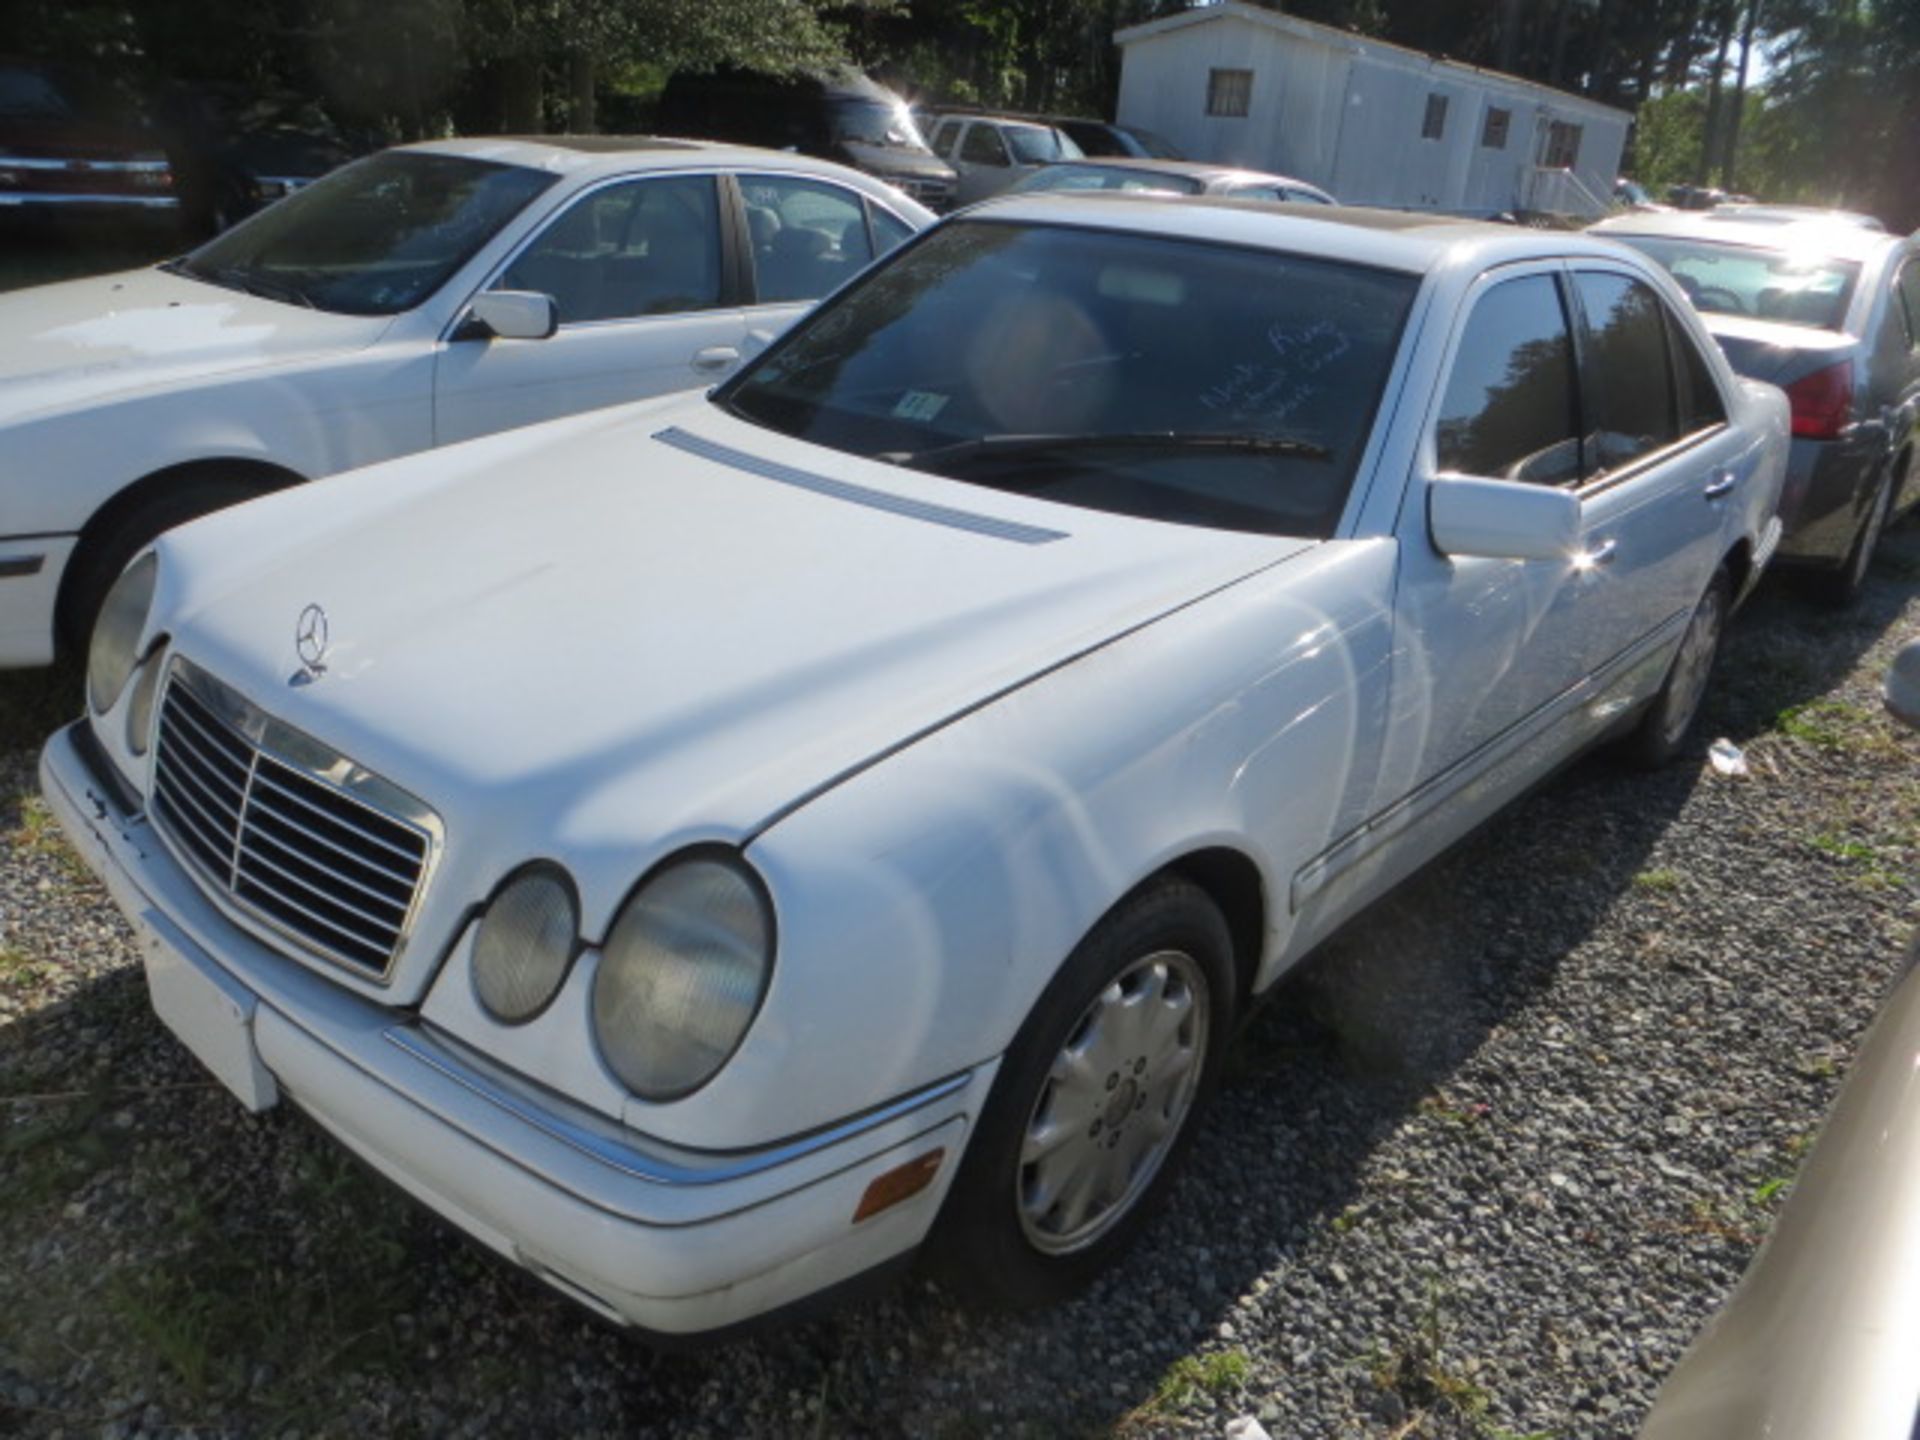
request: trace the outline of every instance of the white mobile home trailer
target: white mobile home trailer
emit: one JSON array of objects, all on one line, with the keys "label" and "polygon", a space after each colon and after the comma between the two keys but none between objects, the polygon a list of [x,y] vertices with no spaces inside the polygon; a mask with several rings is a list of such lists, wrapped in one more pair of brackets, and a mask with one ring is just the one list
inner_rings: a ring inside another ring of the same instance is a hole
[{"label": "white mobile home trailer", "polygon": [[1123,56],[1117,120],[1158,132],[1194,158],[1297,176],[1329,189],[1345,203],[1418,208],[1472,214],[1536,211],[1582,214],[1606,208],[1632,115],[1546,86],[1420,53],[1233,0],[1226,0],[1116,32]]}]

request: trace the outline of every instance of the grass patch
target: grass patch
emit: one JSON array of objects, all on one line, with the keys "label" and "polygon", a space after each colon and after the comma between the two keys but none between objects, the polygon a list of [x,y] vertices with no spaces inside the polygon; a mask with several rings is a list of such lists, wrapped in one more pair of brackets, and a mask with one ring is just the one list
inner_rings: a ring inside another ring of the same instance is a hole
[{"label": "grass patch", "polygon": [[1443,1291],[1437,1283],[1429,1282],[1425,1304],[1415,1330],[1388,1349],[1373,1348],[1363,1360],[1369,1380],[1381,1390],[1395,1393],[1411,1418],[1394,1434],[1405,1435],[1420,1431],[1425,1418],[1454,1422],[1455,1428],[1484,1440],[1553,1440],[1549,1431],[1519,1435],[1492,1420],[1493,1395],[1473,1378],[1473,1365],[1461,1363],[1448,1353],[1442,1305]]},{"label": "grass patch", "polygon": [[1144,1408],[1154,1412],[1182,1409],[1201,1395],[1221,1396],[1243,1388],[1252,1375],[1252,1360],[1245,1351],[1236,1348],[1200,1356],[1187,1356],[1175,1361],[1160,1380],[1154,1396]]},{"label": "grass patch", "polygon": [[113,1098],[110,1085],[99,1082],[67,1098],[27,1105],[0,1100],[0,1115],[7,1127],[0,1131],[0,1171],[7,1177],[0,1189],[0,1214],[11,1216],[37,1210],[71,1196],[114,1158],[117,1148],[110,1133],[99,1121]]},{"label": "grass patch", "polygon": [[[328,1417],[307,1414],[317,1375],[386,1368],[413,1350],[393,1322],[420,1302],[422,1268],[409,1258],[417,1227],[413,1215],[342,1152],[314,1136],[314,1149],[300,1160],[284,1207],[224,1191],[211,1195],[189,1178],[159,1187],[171,1204],[167,1233],[175,1248],[163,1257],[121,1269],[104,1286],[105,1308],[154,1386],[196,1403],[240,1397],[278,1425],[317,1423]],[[293,1256],[284,1249],[289,1206],[313,1232],[312,1244]]]},{"label": "grass patch", "polygon": [[50,861],[74,884],[91,884],[93,877],[85,863],[69,844],[56,819],[42,800],[36,796],[26,800],[21,808],[17,825],[7,837],[7,842],[21,855]]},{"label": "grass patch", "polygon": [[1673,893],[1681,887],[1682,878],[1678,871],[1665,868],[1653,868],[1639,872],[1633,878],[1633,884],[1637,888],[1657,893]]},{"label": "grass patch", "polygon": [[1884,722],[1877,713],[1850,702],[1831,699],[1819,699],[1784,708],[1775,715],[1773,727],[1784,736],[1814,748],[1831,751],[1884,751],[1894,747],[1886,732]]}]

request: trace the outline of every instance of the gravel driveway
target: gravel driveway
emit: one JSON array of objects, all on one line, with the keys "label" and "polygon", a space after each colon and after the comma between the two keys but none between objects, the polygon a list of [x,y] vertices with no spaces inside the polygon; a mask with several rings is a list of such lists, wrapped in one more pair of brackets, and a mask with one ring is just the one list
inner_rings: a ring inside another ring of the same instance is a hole
[{"label": "gravel driveway", "polygon": [[1320,1436],[1607,1437],[1630,1434],[1692,1332],[1729,1291],[1778,1207],[1913,925],[1920,824],[1920,747],[1880,717],[1875,686],[1898,640],[1920,630],[1920,533],[1896,531],[1861,611],[1843,618],[1809,608],[1773,581],[1739,620],[1709,704],[1707,730],[1745,746],[1752,775],[1727,779],[1693,757],[1659,776],[1632,775],[1597,757],[1572,768],[1361,922],[1264,1010],[1243,1038],[1173,1206],[1124,1266],[1076,1304],[1022,1319],[968,1312],[919,1281],[854,1311],[704,1354],[653,1354],[490,1258],[361,1172],[295,1113],[245,1116],[150,1017],[127,932],[33,800],[33,743],[58,707],[44,679],[0,677],[0,1431],[42,1435],[210,1434],[1221,1435],[1232,1416],[1258,1415],[1275,1438]]}]

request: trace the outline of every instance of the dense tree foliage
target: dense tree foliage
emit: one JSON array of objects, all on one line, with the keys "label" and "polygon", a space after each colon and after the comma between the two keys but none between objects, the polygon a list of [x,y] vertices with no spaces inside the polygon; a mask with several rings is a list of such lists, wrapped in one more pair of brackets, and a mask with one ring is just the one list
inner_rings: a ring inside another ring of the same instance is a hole
[{"label": "dense tree foliage", "polygon": [[[851,60],[920,97],[1045,110],[1108,113],[1119,81],[1115,29],[1184,8],[1187,0],[12,0],[0,10],[0,52],[82,61],[120,73],[130,84],[313,98],[342,121],[397,138],[460,130],[533,130],[645,123],[645,97],[676,67],[735,63],[783,71]],[[1279,9],[1406,46],[1512,72],[1641,112],[1630,165],[1650,185],[1716,181],[1773,197],[1829,201],[1877,210],[1893,223],[1920,221],[1920,150],[1906,142],[1920,118],[1920,0],[1290,0]]]}]

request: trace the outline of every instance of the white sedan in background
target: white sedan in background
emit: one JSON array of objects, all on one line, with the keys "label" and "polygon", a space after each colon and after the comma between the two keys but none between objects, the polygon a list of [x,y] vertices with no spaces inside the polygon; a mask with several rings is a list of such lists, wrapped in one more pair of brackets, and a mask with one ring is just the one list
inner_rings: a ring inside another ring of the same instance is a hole
[{"label": "white sedan in background", "polygon": [[1635,252],[1580,236],[1355,210],[1046,194],[992,202],[928,230],[814,312],[725,387],[522,430],[237,507],[166,535],[117,581],[92,642],[89,716],[50,739],[41,766],[47,800],[138,929],[158,1014],[252,1108],[286,1098],[439,1213],[602,1314],[663,1332],[711,1331],[797,1301],[929,1246],[965,1287],[1019,1303],[1064,1295],[1114,1258],[1165,1191],[1245,1007],[1347,917],[1584,747],[1615,735],[1651,763],[1686,743],[1727,615],[1767,562],[1788,438],[1785,398],[1733,374],[1669,276]]},{"label": "white sedan in background", "polygon": [[0,295],[0,605],[0,668],[46,664],[60,647],[81,650],[104,592],[132,556],[168,526],[302,480],[582,410],[713,383],[762,347],[814,301],[931,220],[931,213],[876,179],[807,157],[675,140],[564,136],[551,140],[456,140],[389,150],[338,171],[180,259],[151,268]]}]

